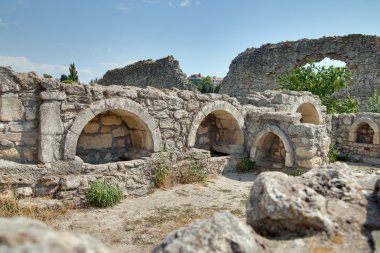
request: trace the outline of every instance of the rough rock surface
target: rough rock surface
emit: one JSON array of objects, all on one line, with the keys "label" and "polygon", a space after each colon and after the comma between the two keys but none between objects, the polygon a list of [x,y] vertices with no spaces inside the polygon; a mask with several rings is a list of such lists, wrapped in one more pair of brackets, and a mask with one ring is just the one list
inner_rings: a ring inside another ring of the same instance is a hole
[{"label": "rough rock surface", "polygon": [[318,231],[326,231],[331,232],[333,225],[331,221],[326,215],[326,199],[311,188],[305,186],[294,177],[287,176],[286,174],[279,172],[270,172],[266,173],[262,173],[256,180],[250,193],[246,211],[247,215],[247,223],[253,227],[259,234],[270,237],[281,236],[285,234],[296,234],[305,235],[313,230]]},{"label": "rough rock surface", "polygon": [[[378,57],[380,50],[380,42],[379,37],[375,36],[359,35],[349,35],[347,36],[325,37],[318,39],[304,39],[296,41],[288,41],[275,44],[266,44],[258,48],[250,48],[236,57],[231,63],[228,74],[224,79],[221,88],[221,92],[234,96],[239,95],[243,95],[255,91],[260,91],[278,88],[277,79],[279,75],[289,72],[295,68],[310,62],[323,60],[326,56],[332,59],[344,61],[349,70],[353,73],[351,84],[352,90],[350,94],[360,99],[363,102],[372,96],[374,90],[379,89],[380,77],[380,58]],[[362,107],[364,110],[364,102]]]},{"label": "rough rock surface", "polygon": [[254,237],[254,234],[251,228],[239,220],[239,219],[228,212],[224,212],[220,213],[215,213],[211,218],[194,223],[186,227],[178,229],[167,236],[153,251],[155,253],[166,253],[177,252],[188,253],[225,252],[244,253],[261,251],[262,247]]},{"label": "rough rock surface", "polygon": [[182,71],[177,60],[175,60],[173,56],[170,56],[154,61],[150,59],[148,60],[140,61],[122,68],[119,68],[107,71],[103,78],[98,81],[99,84],[104,85],[115,85],[132,86],[143,87],[152,86],[158,88],[171,88],[173,87],[183,89],[189,89],[189,84],[185,75]]},{"label": "rough rock surface", "polygon": [[88,235],[74,234],[66,232],[58,232],[53,230],[43,223],[41,222],[25,218],[11,218],[10,219],[0,218],[0,252],[15,253],[19,252],[28,253],[49,253],[53,252],[60,253],[105,253],[110,252],[103,244]]}]

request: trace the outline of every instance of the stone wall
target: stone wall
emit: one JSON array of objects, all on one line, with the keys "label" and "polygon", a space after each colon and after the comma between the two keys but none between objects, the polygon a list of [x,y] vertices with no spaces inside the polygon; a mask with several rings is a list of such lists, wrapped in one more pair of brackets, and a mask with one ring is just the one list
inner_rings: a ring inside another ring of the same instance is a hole
[{"label": "stone wall", "polygon": [[0,159],[6,159],[16,161],[23,163],[32,162],[37,162],[39,127],[39,119],[38,121],[40,99],[38,94],[44,85],[40,85],[42,79],[39,79],[35,73],[21,74],[13,72],[10,68],[0,68]]},{"label": "stone wall", "polygon": [[117,85],[130,86],[145,87],[150,86],[158,88],[171,88],[173,87],[183,89],[187,89],[191,88],[187,80],[187,76],[182,71],[177,60],[175,60],[173,56],[169,56],[155,61],[150,59],[137,62],[128,66],[107,71],[105,75],[98,82],[102,85]]},{"label": "stone wall", "polygon": [[[21,157],[15,157],[4,152],[0,166],[0,187],[4,186],[10,181],[17,189],[32,188],[21,192],[31,192],[34,196],[53,195],[63,199],[67,195],[83,196],[88,183],[98,178],[104,178],[120,185],[129,194],[145,194],[153,183],[153,174],[159,163],[160,154],[170,153],[172,167],[179,171],[188,165],[191,157],[203,165],[208,173],[219,173],[231,168],[237,159],[250,156],[251,160],[259,162],[265,160],[264,152],[273,152],[274,166],[295,168],[299,166],[308,168],[326,162],[329,142],[326,126],[325,109],[320,103],[319,99],[309,93],[270,91],[254,93],[247,97],[234,98],[223,94],[204,94],[194,91],[173,89],[141,88],[130,86],[119,86],[85,85],[65,84],[37,77],[33,74],[19,74],[2,67],[1,83],[3,90],[10,90],[15,84],[23,88],[1,97],[1,124],[6,125],[8,130],[14,125],[20,125],[24,131],[21,135],[34,133],[33,144],[14,141],[6,131],[1,134],[2,151],[15,149]],[[8,96],[14,96],[22,113],[9,113]],[[34,151],[33,158],[28,162],[36,165],[20,165],[28,151]],[[25,113],[31,105],[36,109],[33,120]],[[29,103],[24,103],[22,99],[26,92]],[[30,121],[34,122],[34,128],[27,128]],[[9,165],[5,160],[17,161]],[[20,81],[22,76],[29,82]],[[308,110],[299,110],[307,105]],[[307,122],[312,117],[316,122]]]},{"label": "stone wall", "polygon": [[355,161],[362,161],[374,164],[380,164],[380,136],[379,132],[380,122],[380,114],[374,113],[358,113],[356,114],[343,114],[333,115],[332,120],[332,138],[335,143],[336,147],[341,153],[349,156],[348,158]]},{"label": "stone wall", "polygon": [[221,86],[221,92],[234,96],[244,95],[255,91],[264,91],[270,89],[278,89],[277,79],[279,75],[290,72],[295,68],[302,66],[310,62],[319,61],[327,57],[336,60],[344,61],[346,65],[353,75],[350,83],[351,91],[351,95],[359,99],[364,110],[369,97],[371,97],[375,89],[380,89],[380,38],[376,36],[358,35],[350,35],[346,36],[325,37],[318,39],[304,39],[296,41],[288,41],[275,44],[266,44],[258,48],[250,48],[240,54],[232,61],[227,76],[225,77]]}]

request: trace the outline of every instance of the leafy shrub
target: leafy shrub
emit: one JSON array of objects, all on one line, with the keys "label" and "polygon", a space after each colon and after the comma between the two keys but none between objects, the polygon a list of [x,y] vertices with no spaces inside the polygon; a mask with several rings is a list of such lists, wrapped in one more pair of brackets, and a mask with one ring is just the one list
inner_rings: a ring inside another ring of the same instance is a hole
[{"label": "leafy shrub", "polygon": [[110,206],[114,205],[118,203],[122,200],[123,196],[123,192],[121,188],[115,185],[113,185],[109,183],[104,180],[98,180],[90,184],[90,188],[87,193],[86,197],[88,204],[97,207],[101,207],[101,208]]},{"label": "leafy shrub", "polygon": [[196,161],[192,158],[190,158],[191,162],[189,167],[181,172],[180,179],[179,177],[179,182],[185,184],[199,182],[204,182],[207,180],[207,176],[204,170],[204,167],[202,166]]},{"label": "leafy shrub", "polygon": [[375,90],[373,95],[370,99],[367,106],[367,111],[376,113],[380,113],[380,99],[379,94],[377,90]]},{"label": "leafy shrub", "polygon": [[307,172],[308,170],[309,169],[298,167],[294,169],[292,168],[287,168],[283,170],[284,173],[290,176],[300,176]]},{"label": "leafy shrub", "polygon": [[248,158],[244,158],[240,160],[239,160],[236,166],[237,171],[240,172],[247,172],[255,169],[256,167],[256,163]]},{"label": "leafy shrub", "polygon": [[278,80],[281,88],[296,91],[308,91],[315,95],[319,96],[323,105],[325,105],[329,114],[336,113],[353,113],[358,111],[359,103],[356,99],[349,97],[343,99],[339,99],[333,96],[334,93],[347,86],[347,84],[351,79],[351,74],[346,67],[337,67],[331,66],[327,68],[323,66],[319,67],[314,64],[310,64],[310,65],[294,69],[292,72],[279,76]]}]

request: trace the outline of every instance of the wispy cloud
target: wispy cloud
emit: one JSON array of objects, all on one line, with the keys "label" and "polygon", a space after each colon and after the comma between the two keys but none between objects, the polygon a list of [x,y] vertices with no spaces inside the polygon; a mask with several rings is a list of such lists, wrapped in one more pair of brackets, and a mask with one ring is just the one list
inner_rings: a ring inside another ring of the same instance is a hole
[{"label": "wispy cloud", "polygon": [[174,5],[172,1],[169,1],[168,4],[169,7],[173,7]]},{"label": "wispy cloud", "polygon": [[[13,56],[0,55],[0,66],[11,66],[15,71],[24,72],[34,71],[41,75],[45,73],[49,74],[57,78],[59,78],[63,74],[68,74],[69,66],[58,64],[34,63],[26,57],[22,56],[11,57]],[[101,74],[91,69],[84,69],[78,68],[78,73],[79,77],[82,82],[87,82],[92,79],[93,79]]]},{"label": "wispy cloud", "polygon": [[4,27],[7,26],[7,23],[4,22],[0,16],[0,27]]},{"label": "wispy cloud", "polygon": [[180,7],[187,7],[191,6],[192,3],[191,0],[182,0],[179,4]]},{"label": "wispy cloud", "polygon": [[129,7],[125,4],[120,4],[117,6],[117,10],[124,11],[129,11]]}]

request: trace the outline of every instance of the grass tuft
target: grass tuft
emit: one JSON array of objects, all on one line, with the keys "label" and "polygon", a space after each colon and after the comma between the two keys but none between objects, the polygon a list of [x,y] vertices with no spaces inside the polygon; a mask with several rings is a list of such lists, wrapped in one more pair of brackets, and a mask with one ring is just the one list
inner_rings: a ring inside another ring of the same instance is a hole
[{"label": "grass tuft", "polygon": [[123,196],[123,192],[121,188],[115,185],[113,185],[103,180],[98,180],[90,184],[90,188],[87,193],[86,196],[87,202],[89,205],[102,208],[112,206],[118,203],[122,200]]}]

